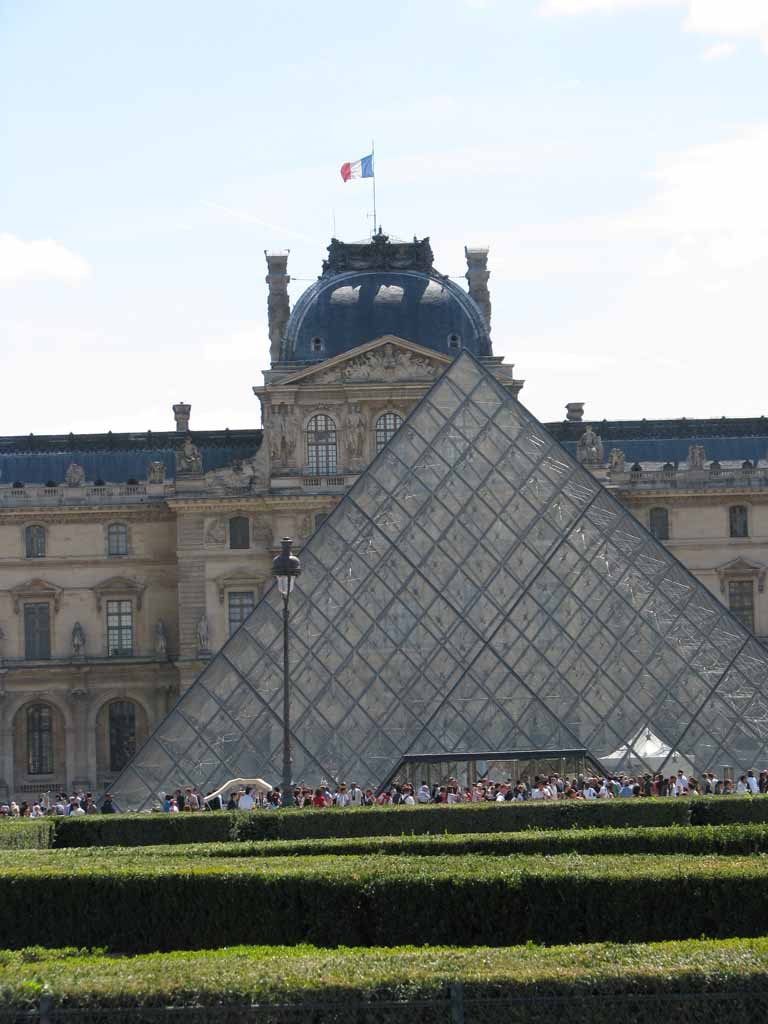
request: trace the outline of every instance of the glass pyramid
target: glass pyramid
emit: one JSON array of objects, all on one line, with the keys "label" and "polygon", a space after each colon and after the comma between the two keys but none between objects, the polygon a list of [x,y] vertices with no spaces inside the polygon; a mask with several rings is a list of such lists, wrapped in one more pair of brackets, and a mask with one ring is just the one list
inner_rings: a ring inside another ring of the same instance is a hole
[{"label": "glass pyramid", "polygon": [[[768,654],[756,639],[471,356],[463,352],[451,365],[301,551],[303,571],[291,600],[292,722],[294,778],[312,785],[323,779],[375,785],[387,779],[405,753],[537,750],[585,747],[598,758],[626,745],[637,762],[631,740],[649,729],[671,749],[693,760],[697,772],[724,764],[746,768],[768,757]],[[281,778],[282,602],[274,586],[174,707],[111,788],[121,809],[151,807],[171,786],[198,785],[205,793],[234,777]]]}]

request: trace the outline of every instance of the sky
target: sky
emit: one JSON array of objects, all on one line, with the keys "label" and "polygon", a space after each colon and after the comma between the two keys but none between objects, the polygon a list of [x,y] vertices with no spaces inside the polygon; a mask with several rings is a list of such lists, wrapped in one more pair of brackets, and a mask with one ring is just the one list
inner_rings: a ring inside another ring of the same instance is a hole
[{"label": "sky", "polygon": [[172,403],[192,403],[192,429],[254,428],[261,420],[252,389],[269,365],[264,250],[289,249],[292,300],[318,275],[331,235],[350,241],[367,237],[372,227],[370,182],[342,182],[338,167],[375,149],[379,221],[387,234],[431,237],[438,270],[465,281],[464,244],[490,246],[493,345],[526,381],[521,400],[542,420],[563,420],[567,401],[585,401],[586,419],[751,416],[767,413],[768,147],[768,0],[281,0],[79,2],[0,0],[0,435],[173,429]]}]

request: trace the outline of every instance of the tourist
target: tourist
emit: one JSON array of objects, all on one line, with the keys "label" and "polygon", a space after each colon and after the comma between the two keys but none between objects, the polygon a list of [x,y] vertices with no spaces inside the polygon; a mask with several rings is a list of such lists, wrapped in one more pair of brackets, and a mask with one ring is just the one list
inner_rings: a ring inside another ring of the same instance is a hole
[{"label": "tourist", "polygon": [[760,789],[758,781],[754,776],[754,772],[751,768],[747,773],[746,781],[748,789],[751,795],[755,795],[760,792]]},{"label": "tourist", "polygon": [[244,811],[252,811],[254,807],[254,801],[252,795],[252,786],[246,786],[244,791],[238,801],[238,809]]}]

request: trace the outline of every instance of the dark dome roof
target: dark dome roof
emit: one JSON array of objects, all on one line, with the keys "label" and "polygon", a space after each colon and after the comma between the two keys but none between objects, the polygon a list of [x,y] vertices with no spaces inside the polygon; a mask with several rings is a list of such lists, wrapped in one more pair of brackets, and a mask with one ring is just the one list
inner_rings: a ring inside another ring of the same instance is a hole
[{"label": "dark dome roof", "polygon": [[377,235],[371,243],[346,244],[334,240],[329,248],[330,255],[321,278],[301,295],[289,318],[282,343],[281,362],[314,362],[330,358],[386,335],[394,335],[444,354],[453,355],[462,347],[477,356],[492,355],[488,327],[479,308],[467,292],[432,269],[432,253],[427,239],[410,243],[390,243],[386,236]]}]

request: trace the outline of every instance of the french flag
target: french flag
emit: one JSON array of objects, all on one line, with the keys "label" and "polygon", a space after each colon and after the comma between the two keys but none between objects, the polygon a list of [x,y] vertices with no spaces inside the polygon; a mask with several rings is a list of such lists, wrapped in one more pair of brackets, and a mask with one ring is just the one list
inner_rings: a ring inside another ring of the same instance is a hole
[{"label": "french flag", "polygon": [[373,153],[353,162],[347,162],[342,165],[340,170],[341,176],[344,182],[354,179],[363,178],[370,178],[374,177],[373,161]]}]

